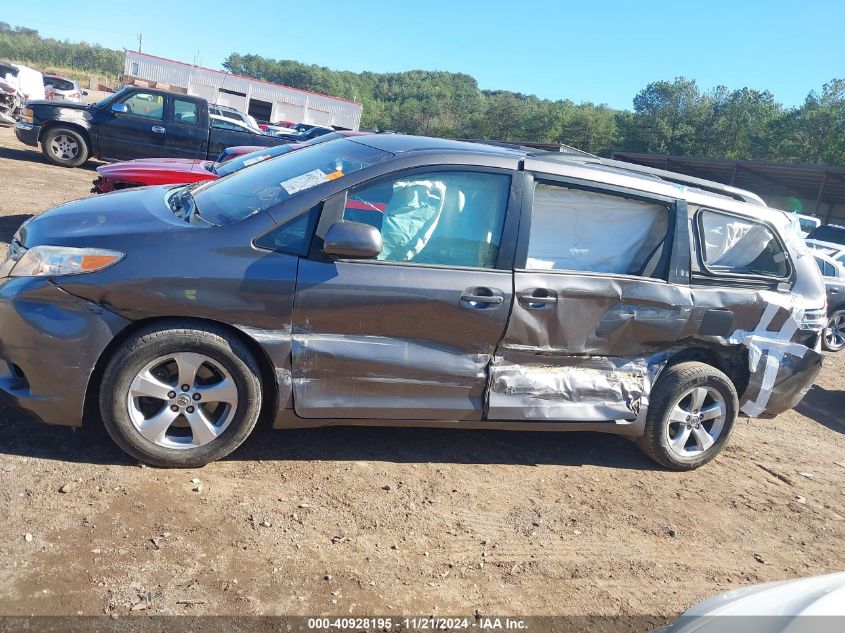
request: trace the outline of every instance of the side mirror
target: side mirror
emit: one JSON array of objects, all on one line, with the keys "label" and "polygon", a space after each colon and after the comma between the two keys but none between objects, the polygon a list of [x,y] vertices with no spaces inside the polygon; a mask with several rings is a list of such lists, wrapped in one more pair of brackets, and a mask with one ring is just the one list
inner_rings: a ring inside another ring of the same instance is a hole
[{"label": "side mirror", "polygon": [[128,107],[123,103],[115,103],[111,105],[111,110],[116,113],[128,113]]},{"label": "side mirror", "polygon": [[382,236],[378,229],[368,224],[348,221],[335,223],[329,228],[324,241],[323,251],[327,254],[339,257],[369,259],[377,257],[381,252],[383,247]]},{"label": "side mirror", "polygon": [[88,91],[84,90],[82,90],[81,93],[84,96],[88,96]]}]

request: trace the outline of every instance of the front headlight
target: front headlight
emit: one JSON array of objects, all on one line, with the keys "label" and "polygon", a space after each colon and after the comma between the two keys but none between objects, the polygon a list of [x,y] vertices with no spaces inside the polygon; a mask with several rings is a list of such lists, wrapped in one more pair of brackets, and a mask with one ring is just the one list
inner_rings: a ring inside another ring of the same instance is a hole
[{"label": "front headlight", "polygon": [[93,272],[107,267],[121,260],[126,255],[121,252],[103,249],[65,247],[51,246],[35,246],[24,252],[9,274],[13,277],[38,276],[54,276],[69,275]]},{"label": "front headlight", "polygon": [[21,110],[21,119],[25,122],[32,124],[34,119],[34,114],[31,108],[26,107]]}]

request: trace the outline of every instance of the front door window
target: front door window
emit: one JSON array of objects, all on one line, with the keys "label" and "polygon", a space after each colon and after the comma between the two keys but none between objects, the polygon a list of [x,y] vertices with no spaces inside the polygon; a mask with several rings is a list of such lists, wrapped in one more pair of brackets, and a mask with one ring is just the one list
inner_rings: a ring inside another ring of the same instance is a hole
[{"label": "front door window", "polygon": [[381,230],[384,247],[378,259],[383,261],[454,266],[494,268],[501,239],[510,186],[510,176],[504,174],[452,171],[413,174],[385,181],[349,192],[343,219],[368,223]]},{"label": "front door window", "polygon": [[164,109],[164,98],[161,94],[137,92],[122,102],[127,108],[126,114],[147,118],[153,120],[162,120]]}]

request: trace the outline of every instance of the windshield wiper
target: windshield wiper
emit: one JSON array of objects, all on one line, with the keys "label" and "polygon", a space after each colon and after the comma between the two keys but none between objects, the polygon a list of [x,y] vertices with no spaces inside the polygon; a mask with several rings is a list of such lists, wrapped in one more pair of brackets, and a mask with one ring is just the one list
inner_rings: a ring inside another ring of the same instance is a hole
[{"label": "windshield wiper", "polygon": [[176,194],[170,200],[170,205],[171,211],[179,217],[185,219],[189,217],[196,207],[193,197],[190,191],[195,185],[186,185]]}]

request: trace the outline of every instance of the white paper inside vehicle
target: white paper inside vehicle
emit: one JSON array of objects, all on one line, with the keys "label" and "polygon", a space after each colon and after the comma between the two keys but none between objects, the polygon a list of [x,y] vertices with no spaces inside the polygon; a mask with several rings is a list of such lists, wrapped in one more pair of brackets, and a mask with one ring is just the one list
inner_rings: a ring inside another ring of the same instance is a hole
[{"label": "white paper inside vehicle", "polygon": [[321,169],[315,169],[299,176],[291,178],[280,183],[283,189],[290,195],[319,185],[328,181],[327,175]]}]

